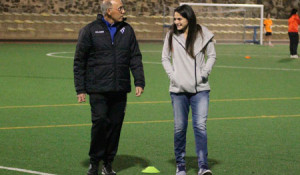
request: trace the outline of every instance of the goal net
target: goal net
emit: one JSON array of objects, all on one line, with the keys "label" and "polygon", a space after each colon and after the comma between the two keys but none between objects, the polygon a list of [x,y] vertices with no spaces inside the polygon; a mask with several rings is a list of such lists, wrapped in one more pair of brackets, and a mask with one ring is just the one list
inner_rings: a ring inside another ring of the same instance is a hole
[{"label": "goal net", "polygon": [[[228,4],[206,3],[180,3],[180,5],[186,4],[192,7],[196,15],[198,23],[205,26],[214,33],[216,41],[232,42],[239,43],[250,43],[263,44],[263,10],[264,6],[256,4]],[[173,23],[173,17],[171,17],[174,12],[172,8],[169,8],[168,16],[165,16],[165,24],[169,25]]]}]

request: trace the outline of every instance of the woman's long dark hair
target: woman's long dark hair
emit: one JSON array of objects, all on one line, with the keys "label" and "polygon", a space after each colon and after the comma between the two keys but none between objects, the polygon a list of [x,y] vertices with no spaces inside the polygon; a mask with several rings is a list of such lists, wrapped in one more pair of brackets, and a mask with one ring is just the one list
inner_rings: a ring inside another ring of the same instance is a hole
[{"label": "woman's long dark hair", "polygon": [[289,18],[295,14],[296,14],[298,10],[296,9],[292,9],[291,13],[289,17]]},{"label": "woman's long dark hair", "polygon": [[[192,8],[188,5],[184,5],[177,7],[174,11],[174,15],[176,11],[178,13],[183,17],[186,18],[188,22],[188,34],[186,40],[186,45],[185,47],[188,54],[193,58],[195,58],[194,53],[194,44],[197,37],[198,31],[201,35],[202,38],[202,29],[201,27],[197,22],[195,14]],[[173,22],[173,24],[170,28],[169,43],[169,47],[171,51],[173,49],[172,44],[172,38],[173,34],[177,35],[182,33],[185,31],[178,31],[176,26]]]}]

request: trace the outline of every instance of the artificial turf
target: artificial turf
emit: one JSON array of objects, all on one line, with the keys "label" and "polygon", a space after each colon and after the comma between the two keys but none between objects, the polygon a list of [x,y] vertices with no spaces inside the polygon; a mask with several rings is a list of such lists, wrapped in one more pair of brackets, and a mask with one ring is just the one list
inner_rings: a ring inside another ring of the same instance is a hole
[{"label": "artificial turf", "polygon": [[[217,60],[209,79],[211,87],[209,115],[207,124],[208,134],[209,164],[214,174],[221,175],[271,175],[287,174],[296,175],[300,170],[299,162],[300,152],[300,130],[299,126],[300,118],[300,59],[290,59],[288,45],[276,45],[272,47],[243,44],[238,45],[216,44]],[[86,173],[88,166],[88,153],[90,137],[90,109],[88,103],[77,105],[73,81],[73,74],[72,69],[75,44],[7,44],[0,44],[0,85],[1,89],[0,112],[0,167],[10,167],[61,175],[81,175]],[[173,114],[168,90],[169,82],[160,62],[162,43],[139,43],[142,50],[146,81],[146,86],[144,94],[138,98],[132,93],[128,94],[128,102],[124,124],[122,130],[118,154],[113,165],[119,175],[140,175],[142,170],[148,166],[155,166],[162,175],[170,175],[175,174],[175,164],[173,148]],[[197,165],[192,126],[190,122],[187,137],[187,166],[188,174],[197,174]],[[0,174],[10,175],[29,174],[0,168]],[[54,53],[53,56],[47,56],[48,53]],[[251,56],[250,60],[244,57]]]}]

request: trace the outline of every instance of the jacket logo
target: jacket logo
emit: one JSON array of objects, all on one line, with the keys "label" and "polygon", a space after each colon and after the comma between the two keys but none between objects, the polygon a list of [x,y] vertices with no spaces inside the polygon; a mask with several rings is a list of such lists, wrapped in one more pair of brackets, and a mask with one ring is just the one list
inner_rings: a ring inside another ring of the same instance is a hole
[{"label": "jacket logo", "polygon": [[96,34],[100,33],[104,33],[104,31],[95,31]]},{"label": "jacket logo", "polygon": [[124,27],[119,31],[123,34],[125,31],[125,27]]}]

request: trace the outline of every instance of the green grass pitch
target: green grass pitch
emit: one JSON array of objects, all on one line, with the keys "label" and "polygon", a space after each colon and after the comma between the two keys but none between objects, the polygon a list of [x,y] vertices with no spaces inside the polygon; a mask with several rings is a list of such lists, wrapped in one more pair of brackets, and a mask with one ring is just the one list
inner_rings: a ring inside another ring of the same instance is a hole
[{"label": "green grass pitch", "polygon": [[[300,126],[300,59],[290,59],[288,45],[276,45],[272,47],[253,45],[247,45],[216,44],[217,61],[209,78],[211,88],[208,126],[208,134],[209,164],[215,175],[280,175],[284,174],[295,175],[300,173]],[[75,44],[7,44],[0,44],[0,139],[0,174],[9,175],[31,174],[15,170],[20,169],[60,175],[82,175],[86,173],[88,166],[88,153],[90,137],[90,106],[86,103],[78,106],[73,83],[73,59]],[[169,81],[160,62],[161,57],[162,43],[140,43],[143,58],[146,81],[145,93],[139,99],[132,93],[128,94],[128,103],[117,156],[113,165],[119,175],[142,175],[141,171],[148,166],[155,166],[162,175],[175,175],[175,164],[173,148],[173,114],[168,89]],[[193,131],[189,122],[187,137],[187,166],[188,174],[196,174],[197,168]],[[15,169],[8,171],[7,167]],[[244,58],[251,55],[251,59]]]}]

